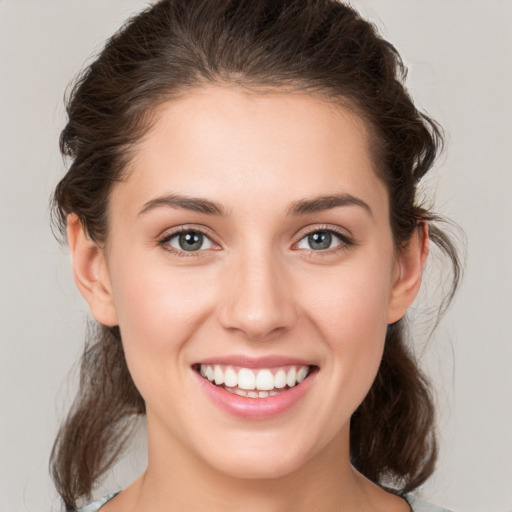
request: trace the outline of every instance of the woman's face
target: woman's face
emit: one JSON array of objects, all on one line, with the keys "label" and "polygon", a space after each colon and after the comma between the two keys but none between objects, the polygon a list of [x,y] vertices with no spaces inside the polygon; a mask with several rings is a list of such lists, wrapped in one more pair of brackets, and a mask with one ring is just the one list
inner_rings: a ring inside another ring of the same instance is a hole
[{"label": "woman's face", "polygon": [[395,250],[390,229],[387,191],[372,166],[364,123],[356,115],[310,96],[297,93],[254,94],[235,88],[210,87],[162,105],[151,130],[136,149],[126,180],[115,184],[111,195],[107,244],[94,260],[96,279],[102,290],[90,307],[100,322],[120,326],[128,367],[147,407],[150,464],[169,460],[202,465],[230,475],[253,478],[283,476],[335,452],[348,467],[348,438],[350,417],[368,392],[380,364],[387,324],[399,319],[412,299],[402,293],[410,264],[405,256]]}]

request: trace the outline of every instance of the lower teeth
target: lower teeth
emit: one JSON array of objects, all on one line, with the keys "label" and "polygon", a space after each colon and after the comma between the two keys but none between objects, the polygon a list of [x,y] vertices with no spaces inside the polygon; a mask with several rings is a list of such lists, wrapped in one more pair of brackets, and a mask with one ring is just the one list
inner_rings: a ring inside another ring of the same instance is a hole
[{"label": "lower teeth", "polygon": [[229,392],[240,396],[252,398],[265,398],[275,396],[280,393],[289,389],[288,387],[278,390],[263,391],[251,390],[249,391],[243,390],[237,387],[235,388],[231,388],[223,386],[219,386]]}]

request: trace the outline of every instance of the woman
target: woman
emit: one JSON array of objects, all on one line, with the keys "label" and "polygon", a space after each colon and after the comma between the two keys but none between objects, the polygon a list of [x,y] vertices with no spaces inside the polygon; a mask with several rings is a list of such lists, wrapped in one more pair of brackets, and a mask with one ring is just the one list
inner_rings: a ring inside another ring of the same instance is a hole
[{"label": "woman", "polygon": [[148,428],[148,467],[142,476],[126,489],[83,508],[102,512],[218,509],[384,511],[426,510],[426,506],[408,494],[432,474],[436,457],[433,410],[429,387],[407,348],[403,317],[417,294],[431,241],[444,250],[454,266],[454,292],[459,274],[458,256],[448,236],[436,226],[437,216],[415,201],[417,184],[431,167],[441,142],[437,125],[414,107],[401,82],[405,71],[394,48],[351,8],[336,1],[165,0],[134,18],[116,34],[74,87],[68,106],[69,121],[61,136],[61,149],[73,162],[54,195],[55,216],[71,248],[75,280],[99,327],[83,355],[80,393],[57,438],[52,458],[53,479],[69,510],[87,498],[125,446],[134,417],[145,414]]}]

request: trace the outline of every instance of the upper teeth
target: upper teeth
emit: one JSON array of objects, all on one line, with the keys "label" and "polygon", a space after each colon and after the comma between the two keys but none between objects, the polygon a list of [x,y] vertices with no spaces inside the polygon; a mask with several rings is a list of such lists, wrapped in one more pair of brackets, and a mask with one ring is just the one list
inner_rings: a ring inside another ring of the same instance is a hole
[{"label": "upper teeth", "polygon": [[292,387],[301,382],[305,379],[309,372],[309,366],[295,366],[270,369],[260,369],[242,368],[236,369],[230,366],[224,367],[220,365],[208,365],[200,364],[200,374],[217,385],[223,385],[229,387],[237,387],[244,390],[250,390],[269,391],[275,389],[281,389],[287,386]]}]

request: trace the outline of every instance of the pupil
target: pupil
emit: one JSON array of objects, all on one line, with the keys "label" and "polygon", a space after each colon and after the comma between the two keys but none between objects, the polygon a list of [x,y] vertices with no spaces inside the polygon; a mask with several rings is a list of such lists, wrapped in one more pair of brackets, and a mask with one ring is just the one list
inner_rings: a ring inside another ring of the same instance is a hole
[{"label": "pupil", "polygon": [[188,233],[181,234],[179,238],[179,242],[180,248],[186,251],[194,251],[200,249],[202,245],[203,241],[203,236],[201,233],[193,232],[186,232]]},{"label": "pupil", "polygon": [[325,231],[321,232],[317,232],[312,234],[308,236],[308,240],[311,248],[319,250],[326,249],[330,247],[332,240],[332,235],[328,232]]}]

